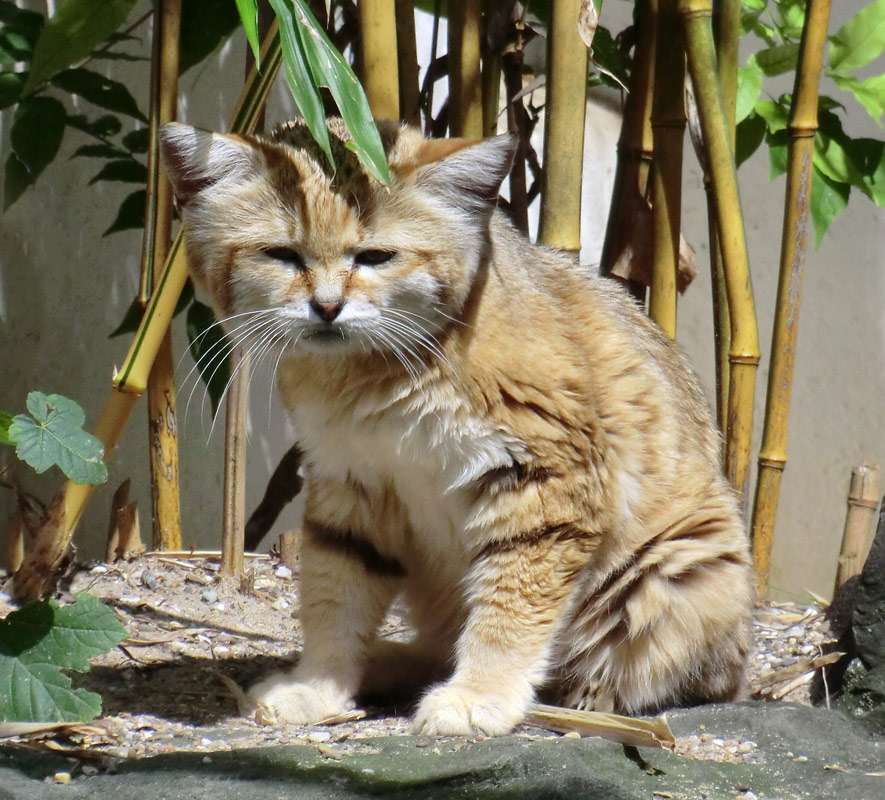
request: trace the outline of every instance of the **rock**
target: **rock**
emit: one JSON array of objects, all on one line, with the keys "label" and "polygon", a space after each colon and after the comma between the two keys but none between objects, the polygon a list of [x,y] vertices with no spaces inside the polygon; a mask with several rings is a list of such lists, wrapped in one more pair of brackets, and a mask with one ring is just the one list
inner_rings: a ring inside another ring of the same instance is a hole
[{"label": "rock", "polygon": [[876,535],[856,589],[853,620],[853,628],[857,655],[863,662],[865,667],[870,670],[885,666],[885,506],[880,514]]},{"label": "rock", "polygon": [[202,592],[201,599],[208,604],[214,604],[218,599],[218,594],[214,589],[208,588]]},{"label": "rock", "polygon": [[149,570],[145,570],[142,574],[141,578],[141,582],[148,590],[154,591],[158,589],[160,585],[159,580],[155,574]]}]

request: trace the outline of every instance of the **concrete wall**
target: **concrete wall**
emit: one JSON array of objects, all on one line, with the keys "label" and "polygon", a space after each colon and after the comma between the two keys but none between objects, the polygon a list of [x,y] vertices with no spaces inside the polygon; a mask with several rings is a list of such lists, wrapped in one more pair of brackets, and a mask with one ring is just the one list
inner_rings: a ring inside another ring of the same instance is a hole
[{"label": "concrete wall", "polygon": [[[831,589],[841,535],[850,467],[866,458],[885,464],[885,427],[882,423],[885,277],[882,252],[884,213],[854,191],[847,211],[836,221],[819,250],[809,253],[797,359],[788,466],[783,479],[771,584],[783,594],[800,597],[805,588],[826,596]],[[16,414],[30,389],[67,394],[82,404],[93,425],[108,395],[113,367],[122,363],[129,339],[108,339],[136,292],[141,238],[139,231],[101,237],[131,185],[87,184],[101,164],[68,157],[86,138],[67,134],[61,154],[30,191],[0,218],[0,341],[3,369],[0,381],[0,408]],[[195,386],[180,320],[175,325],[178,367],[184,541],[189,545],[217,548],[220,535],[223,419],[213,428],[203,405],[203,386]],[[763,150],[741,168],[740,176],[763,353],[758,383],[757,432],[761,428],[776,281],[784,180],[769,183],[767,153]],[[700,172],[686,150],[684,232],[696,249],[700,274],[679,304],[679,338],[709,391],[713,386],[712,332],[705,211]],[[145,529],[150,530],[145,410],[140,402],[114,458],[109,486],[96,492],[77,531],[76,546],[89,557],[102,552],[112,488],[131,476]],[[609,96],[590,104],[584,198],[584,260],[597,261],[611,186],[619,118]],[[223,127],[240,85],[245,46],[239,38],[220,52],[212,65],[195,67],[183,80],[181,119],[206,128]],[[253,379],[250,408],[248,508],[258,503],[270,473],[291,440],[282,409],[261,372]],[[127,83],[146,106],[147,74],[144,65],[113,62],[115,77]],[[268,114],[269,125],[291,117],[293,107],[280,81]],[[852,108],[848,128],[853,134],[883,136],[860,108]],[[35,478],[21,471],[24,485],[48,499],[58,484],[58,476]],[[832,31],[864,3],[854,0],[834,5]],[[10,113],[0,114],[0,139],[6,159]],[[11,494],[1,491],[0,521],[11,511]],[[276,528],[280,530],[297,523],[298,509],[292,508]],[[630,5],[621,1],[605,8],[623,16]],[[149,53],[149,30],[144,26],[142,53]]]}]

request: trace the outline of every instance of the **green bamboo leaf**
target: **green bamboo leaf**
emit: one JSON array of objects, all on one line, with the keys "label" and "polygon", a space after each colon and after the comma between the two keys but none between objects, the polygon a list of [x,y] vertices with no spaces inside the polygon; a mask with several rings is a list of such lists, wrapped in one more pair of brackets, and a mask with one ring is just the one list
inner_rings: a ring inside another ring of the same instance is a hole
[{"label": "green bamboo leaf", "polygon": [[766,141],[769,151],[770,169],[769,180],[773,180],[787,171],[788,153],[787,135],[785,130],[779,130],[777,133],[766,133]]},{"label": "green bamboo leaf", "polygon": [[755,61],[766,76],[774,76],[795,70],[799,51],[799,44],[795,42],[789,42],[760,51],[754,55]]},{"label": "green bamboo leaf", "polygon": [[873,76],[862,81],[852,76],[843,76],[828,70],[829,75],[840,89],[851,92],[855,98],[866,110],[871,117],[881,126],[881,118],[885,110],[885,74]]},{"label": "green bamboo leaf", "polygon": [[89,185],[102,181],[127,182],[145,184],[147,179],[147,168],[141,163],[128,159],[108,161],[97,174],[89,181]]},{"label": "green bamboo leaf", "polygon": [[76,68],[63,71],[52,77],[50,82],[55,86],[71,94],[76,95],[104,109],[122,113],[146,123],[147,119],[138,107],[137,102],[125,86],[102,75],[83,68]]},{"label": "green bamboo leaf", "polygon": [[237,29],[240,19],[237,9],[229,0],[183,0],[182,5],[181,17],[179,70],[182,74],[192,67],[201,62],[208,56]]},{"label": "green bamboo leaf", "polygon": [[230,350],[223,330],[216,322],[215,315],[210,307],[195,299],[188,309],[186,320],[186,328],[192,356],[208,391],[214,415],[217,411],[230,377],[228,357]]},{"label": "green bamboo leaf", "polygon": [[778,101],[762,100],[756,103],[754,109],[755,113],[763,118],[766,122],[770,133],[774,134],[787,128],[789,123],[789,99],[785,96]]},{"label": "green bamboo leaf", "polygon": [[748,60],[746,67],[738,67],[736,103],[736,124],[740,122],[749,116],[756,105],[760,95],[762,87],[763,71],[752,55]]},{"label": "green bamboo leaf", "polygon": [[250,46],[251,47],[257,68],[260,68],[260,44],[258,30],[258,13],[257,0],[236,0],[237,9]]},{"label": "green bamboo leaf", "polygon": [[268,0],[278,19],[285,72],[290,90],[309,130],[325,154],[330,163],[334,168],[334,160],[325,121],[325,114],[318,89],[308,67],[301,39],[297,33],[291,6],[286,0]]},{"label": "green bamboo leaf", "polygon": [[829,63],[831,70],[846,75],[867,64],[879,56],[885,48],[885,0],[875,0],[849,19],[836,34],[830,37]]},{"label": "green bamboo leaf", "polygon": [[815,235],[815,250],[819,247],[821,241],[828,228],[833,221],[847,206],[851,185],[834,181],[814,166],[812,170],[812,188],[810,209]]},{"label": "green bamboo leaf", "polygon": [[49,97],[29,97],[18,104],[14,113],[10,136],[12,155],[7,161],[5,188],[5,208],[9,207],[29,185],[33,185],[38,177],[55,157],[61,144],[67,118],[66,111],[60,101]]},{"label": "green bamboo leaf", "polygon": [[16,415],[8,433],[15,442],[18,457],[29,464],[39,474],[54,466],[58,466],[69,479],[77,483],[102,484],[107,478],[107,470],[102,460],[103,448],[100,441],[82,429],[85,419],[82,408],[75,402],[61,395],[46,395],[40,392],[30,392],[27,399],[27,408],[31,415]]},{"label": "green bamboo leaf", "polygon": [[331,93],[352,138],[353,149],[368,172],[386,186],[389,182],[389,171],[382,143],[365,94],[357,78],[347,62],[332,44],[310,10],[306,0],[286,0],[294,3],[299,25],[297,29],[313,77],[317,85],[326,86]]},{"label": "green bamboo leaf", "polygon": [[765,120],[754,112],[737,125],[736,132],[735,157],[736,166],[738,167],[751,156],[755,153],[764,140],[767,128]]},{"label": "green bamboo leaf", "polygon": [[99,695],[82,689],[72,689],[70,679],[61,670],[88,671],[90,658],[105,653],[122,641],[127,633],[112,611],[90,594],[77,594],[73,602],[61,607],[53,600],[35,602],[9,614],[0,623],[0,720],[20,722],[78,722],[93,719],[102,711]]},{"label": "green bamboo leaf", "polygon": [[144,226],[146,207],[146,191],[142,189],[129,194],[123,201],[118,211],[116,218],[109,228],[104,231],[103,236],[126,230],[139,229]]},{"label": "green bamboo leaf", "polygon": [[7,413],[0,411],[0,443],[14,446],[15,442],[9,437],[8,430],[13,421],[13,417]]},{"label": "green bamboo leaf", "polygon": [[6,108],[18,101],[23,86],[27,78],[27,73],[2,72],[0,75],[0,109]]},{"label": "green bamboo leaf", "polygon": [[55,13],[46,23],[36,44],[29,78],[23,91],[29,92],[58,72],[86,58],[97,45],[109,37],[125,20],[137,0],[64,0],[58,7]]}]

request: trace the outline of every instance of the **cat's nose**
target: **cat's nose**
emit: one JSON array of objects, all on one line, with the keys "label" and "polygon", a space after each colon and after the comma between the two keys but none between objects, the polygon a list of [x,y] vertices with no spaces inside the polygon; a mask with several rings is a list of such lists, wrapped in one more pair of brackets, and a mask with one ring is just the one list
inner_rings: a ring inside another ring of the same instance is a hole
[{"label": "cat's nose", "polygon": [[315,299],[311,299],[310,305],[314,312],[324,321],[330,323],[339,316],[344,304],[343,300],[337,300],[329,302],[321,302]]}]

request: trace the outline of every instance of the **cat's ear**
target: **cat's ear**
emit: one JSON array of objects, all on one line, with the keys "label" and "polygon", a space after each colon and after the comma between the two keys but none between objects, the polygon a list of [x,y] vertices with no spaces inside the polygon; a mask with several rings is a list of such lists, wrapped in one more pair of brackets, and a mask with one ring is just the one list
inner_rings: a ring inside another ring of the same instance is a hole
[{"label": "cat's ear", "polygon": [[253,146],[240,137],[209,132],[178,123],[169,123],[162,126],[160,133],[160,146],[163,163],[172,184],[178,204],[184,206],[201,190],[226,178],[247,177],[256,173],[259,163],[257,152]]},{"label": "cat's ear", "polygon": [[424,188],[439,192],[459,204],[466,204],[472,207],[492,206],[496,203],[502,182],[511,169],[517,146],[515,137],[506,134],[482,140],[458,139],[427,140],[423,143],[419,158],[423,165],[418,172],[418,183]]}]

